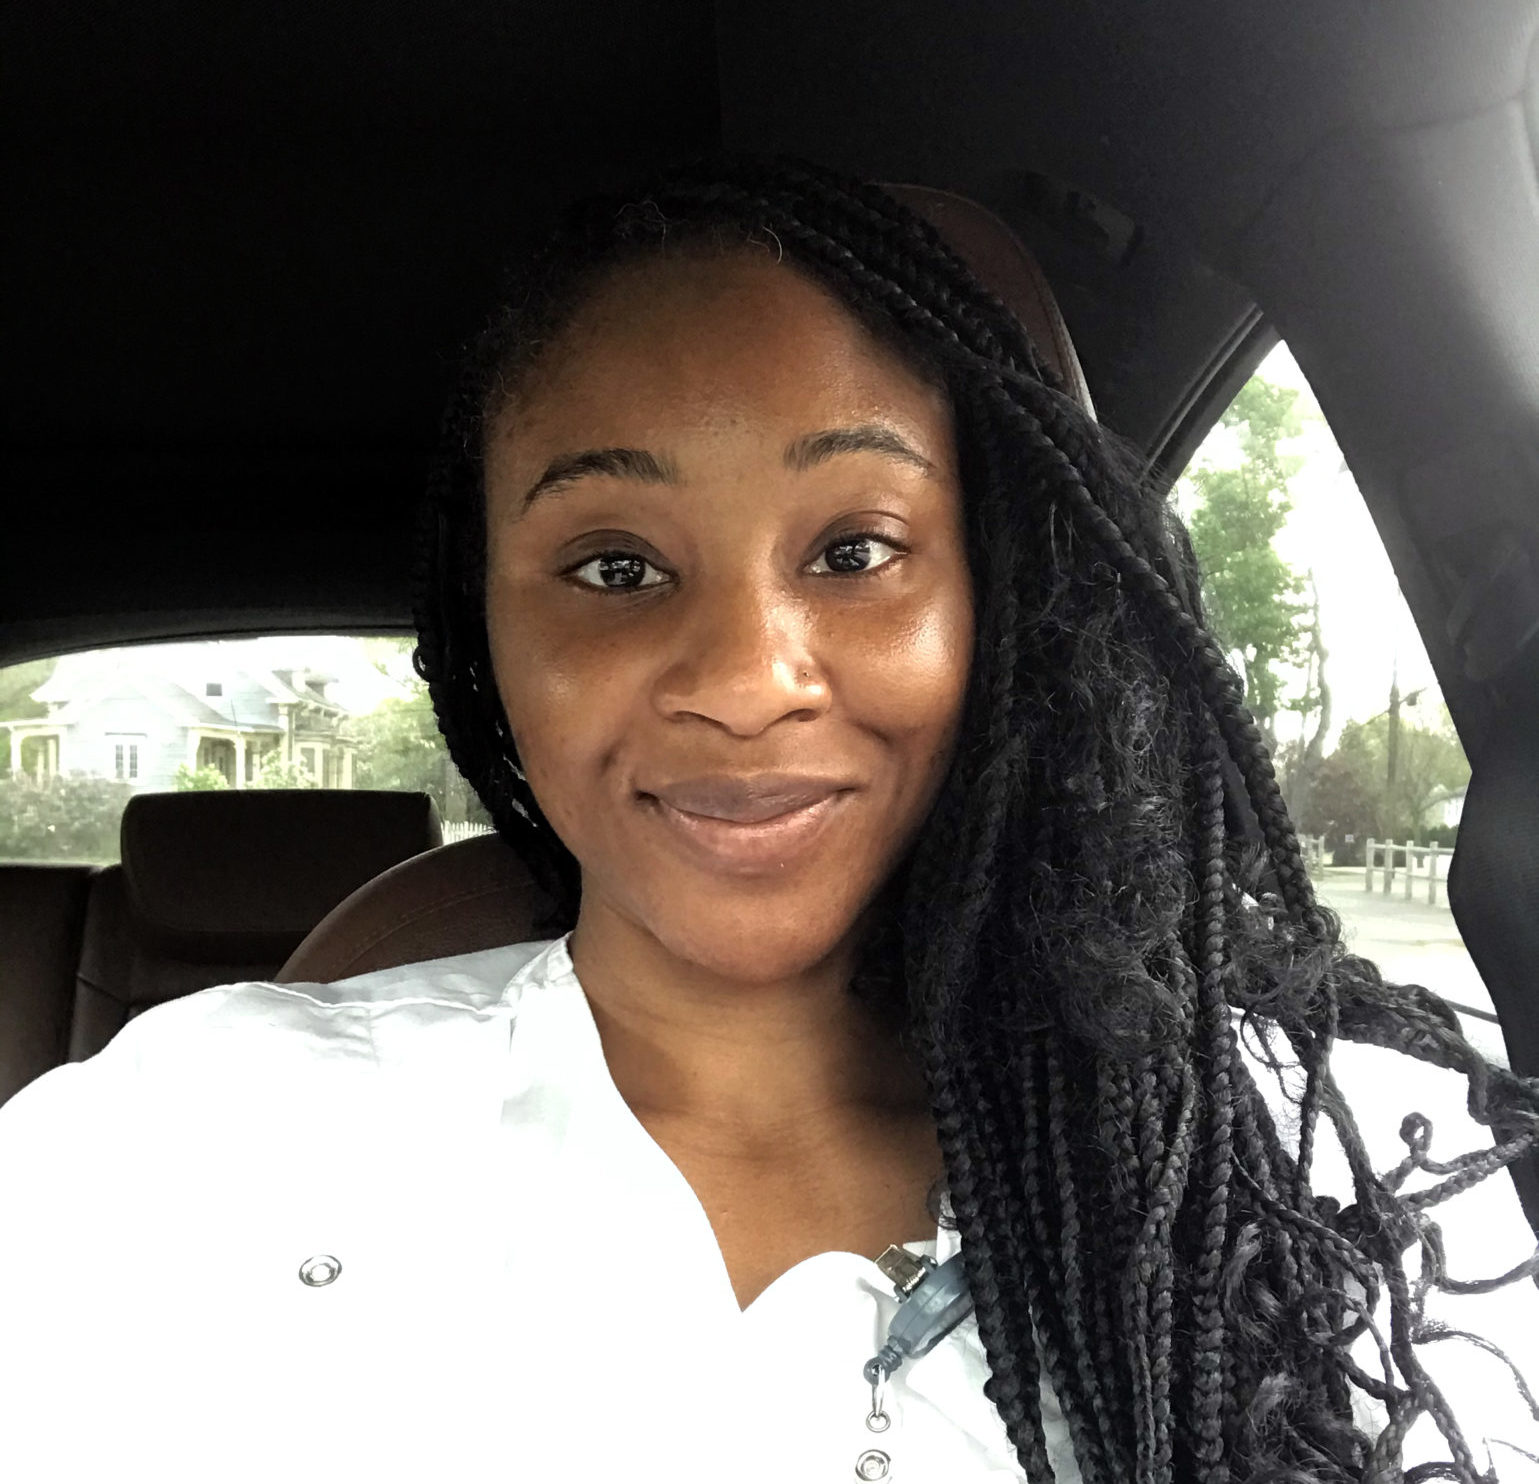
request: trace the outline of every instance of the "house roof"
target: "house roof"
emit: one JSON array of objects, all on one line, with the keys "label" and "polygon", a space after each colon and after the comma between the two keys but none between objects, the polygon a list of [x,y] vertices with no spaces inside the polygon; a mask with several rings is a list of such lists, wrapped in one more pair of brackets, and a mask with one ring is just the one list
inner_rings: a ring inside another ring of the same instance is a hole
[{"label": "house roof", "polygon": [[[31,698],[54,708],[41,722],[68,726],[110,697],[131,698],[154,705],[180,725],[268,733],[282,730],[282,706],[316,707],[334,718],[370,709],[384,698],[403,694],[400,684],[379,672],[360,652],[356,641],[324,635],[318,638],[159,645],[65,656]],[[209,697],[206,686],[217,681],[223,694]],[[325,692],[336,684],[343,693],[335,698]]]}]

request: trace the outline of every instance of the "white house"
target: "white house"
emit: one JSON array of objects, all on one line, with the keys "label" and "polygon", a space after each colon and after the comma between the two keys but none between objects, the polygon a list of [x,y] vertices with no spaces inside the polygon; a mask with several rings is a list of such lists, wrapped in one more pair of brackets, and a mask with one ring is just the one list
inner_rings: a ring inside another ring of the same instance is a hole
[{"label": "white house", "polygon": [[355,751],[346,726],[347,719],[405,691],[373,664],[360,641],[333,637],[166,644],[65,656],[31,698],[47,707],[47,715],[0,723],[10,730],[10,768],[40,777],[69,772],[120,779],[142,790],[171,789],[179,768],[216,768],[235,789],[254,783],[269,759],[299,768],[322,786],[351,787]]}]

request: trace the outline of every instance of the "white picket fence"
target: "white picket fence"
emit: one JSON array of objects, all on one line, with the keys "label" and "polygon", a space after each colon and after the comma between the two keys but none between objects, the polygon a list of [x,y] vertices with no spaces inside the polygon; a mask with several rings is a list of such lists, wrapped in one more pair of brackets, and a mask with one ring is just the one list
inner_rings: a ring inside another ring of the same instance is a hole
[{"label": "white picket fence", "polygon": [[483,834],[492,833],[492,827],[480,823],[464,821],[444,822],[442,829],[444,843],[454,843]]},{"label": "white picket fence", "polygon": [[1410,842],[1378,841],[1370,838],[1366,844],[1365,891],[1373,891],[1375,871],[1382,872],[1382,895],[1391,894],[1398,873],[1403,877],[1403,896],[1411,901],[1416,881],[1426,881],[1426,898],[1429,905],[1436,905],[1438,900],[1438,882],[1447,880],[1448,866],[1454,852],[1452,846],[1420,845]]}]

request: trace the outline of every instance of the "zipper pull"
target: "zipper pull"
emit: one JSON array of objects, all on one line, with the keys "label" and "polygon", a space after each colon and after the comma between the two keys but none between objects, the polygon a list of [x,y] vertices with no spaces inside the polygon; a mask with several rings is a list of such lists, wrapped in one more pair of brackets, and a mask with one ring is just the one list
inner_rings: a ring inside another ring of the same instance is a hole
[{"label": "zipper pull", "polygon": [[[899,1246],[890,1246],[876,1260],[879,1268],[893,1285],[899,1304],[882,1349],[863,1366],[863,1376],[872,1388],[872,1402],[865,1426],[873,1433],[885,1433],[892,1423],[885,1407],[887,1381],[907,1360],[922,1357],[942,1341],[972,1312],[973,1302],[966,1283],[960,1254],[939,1265],[929,1256],[916,1255]],[[855,1476],[858,1481],[890,1481],[892,1464],[891,1455],[875,1447],[862,1453],[856,1462]]]},{"label": "zipper pull", "polygon": [[906,1361],[927,1355],[974,1310],[960,1252],[939,1266],[929,1257],[918,1257],[899,1247],[889,1247],[878,1260],[878,1266],[893,1283],[899,1304],[882,1348],[864,1367],[863,1375],[873,1386],[895,1373]]}]

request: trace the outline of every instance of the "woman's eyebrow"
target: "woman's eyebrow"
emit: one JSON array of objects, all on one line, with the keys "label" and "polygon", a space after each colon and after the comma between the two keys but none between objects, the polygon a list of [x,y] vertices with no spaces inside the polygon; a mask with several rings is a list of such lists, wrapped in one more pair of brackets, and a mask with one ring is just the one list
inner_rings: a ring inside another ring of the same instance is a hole
[{"label": "woman's eyebrow", "polygon": [[934,474],[935,466],[893,430],[880,424],[864,424],[851,427],[828,429],[798,438],[785,450],[784,461],[789,468],[800,472],[843,453],[875,452],[916,466],[927,474]]},{"label": "woman's eyebrow", "polygon": [[678,475],[671,462],[645,450],[620,447],[587,450],[559,456],[553,460],[524,496],[521,508],[526,510],[536,499],[590,475],[602,475],[651,484],[677,483]]}]

